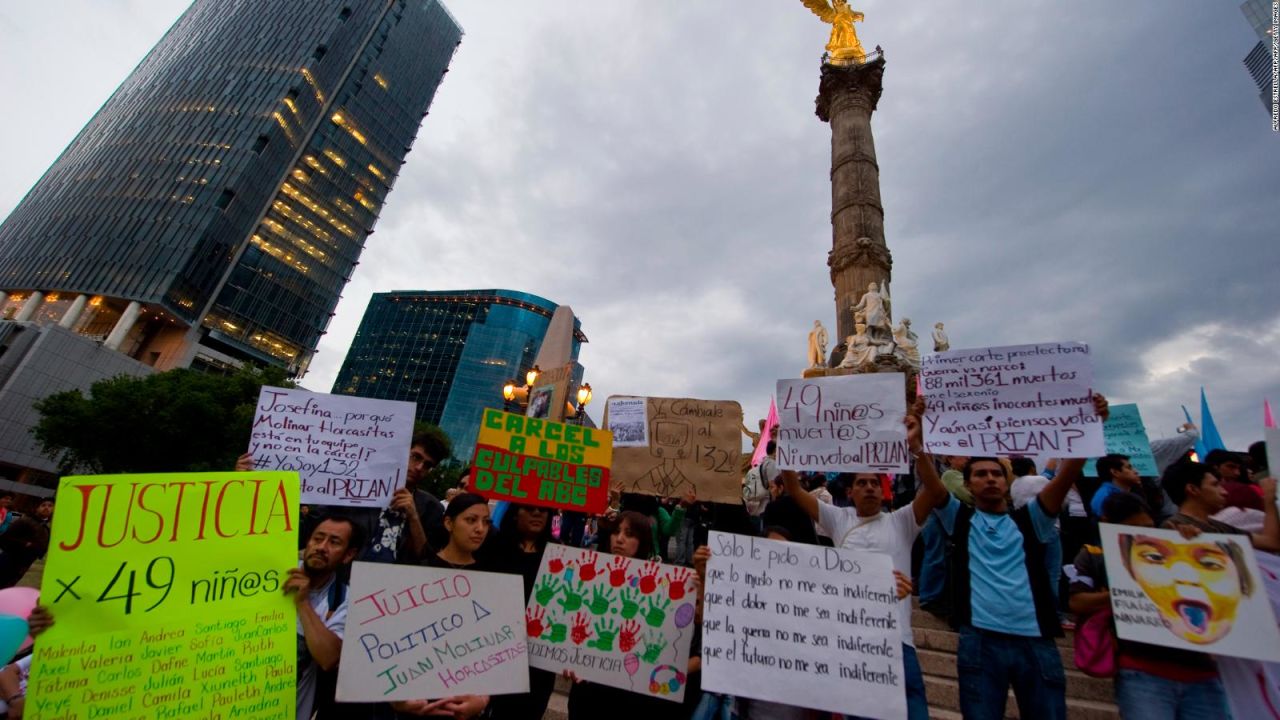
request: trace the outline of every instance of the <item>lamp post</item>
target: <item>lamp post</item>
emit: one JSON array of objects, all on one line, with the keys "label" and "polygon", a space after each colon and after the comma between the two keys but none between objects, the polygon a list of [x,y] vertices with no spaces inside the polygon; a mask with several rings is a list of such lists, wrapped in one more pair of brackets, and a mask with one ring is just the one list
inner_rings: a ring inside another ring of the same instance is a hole
[{"label": "lamp post", "polygon": [[592,389],[589,383],[584,383],[577,389],[577,396],[578,404],[577,411],[574,417],[577,423],[581,425],[585,416],[585,408],[592,398]]},{"label": "lamp post", "polygon": [[534,384],[541,373],[539,366],[535,365],[525,374],[525,385],[521,387],[517,386],[515,380],[509,379],[503,385],[504,409],[509,412],[515,407],[517,408],[527,406]]}]

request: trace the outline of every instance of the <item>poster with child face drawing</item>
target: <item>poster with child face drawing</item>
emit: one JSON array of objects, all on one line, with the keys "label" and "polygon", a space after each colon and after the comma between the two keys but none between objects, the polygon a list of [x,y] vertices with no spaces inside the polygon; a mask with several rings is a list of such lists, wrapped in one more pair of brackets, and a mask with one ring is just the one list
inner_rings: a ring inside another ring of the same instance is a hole
[{"label": "poster with child face drawing", "polygon": [[530,666],[558,673],[567,669],[579,678],[679,703],[683,700],[697,604],[696,577],[691,569],[559,545],[548,545],[526,611],[526,628]]},{"label": "poster with child face drawing", "polygon": [[1118,525],[1102,524],[1100,528],[1117,634],[1122,639],[1218,655],[1280,662],[1280,633],[1247,535],[1204,534],[1185,540],[1177,531]]}]

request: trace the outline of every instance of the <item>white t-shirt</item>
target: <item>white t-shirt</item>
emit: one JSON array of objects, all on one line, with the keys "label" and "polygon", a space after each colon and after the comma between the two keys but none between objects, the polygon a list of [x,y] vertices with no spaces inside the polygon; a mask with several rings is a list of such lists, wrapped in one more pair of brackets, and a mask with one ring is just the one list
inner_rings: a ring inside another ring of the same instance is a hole
[{"label": "white t-shirt", "polygon": [[[869,518],[858,517],[855,507],[840,507],[819,503],[819,524],[827,531],[837,547],[848,549],[872,551],[889,555],[896,570],[910,578],[912,547],[923,526],[917,523],[913,507],[909,504],[891,513],[882,513]],[[897,609],[904,643],[914,647],[914,641],[911,624],[911,596],[899,600]]]},{"label": "white t-shirt", "polygon": [[[299,671],[297,679],[297,712],[296,717],[300,720],[309,720],[313,712],[317,667],[314,661],[307,652],[304,668],[303,653],[306,648],[302,625],[299,619],[297,625],[297,640],[299,647]],[[342,639],[344,635],[348,604],[345,596],[330,616],[329,611],[330,591],[337,580],[335,575],[322,587],[312,591],[308,598],[311,606],[324,622],[326,628]]]},{"label": "white t-shirt", "polygon": [[1029,475],[1019,477],[1014,480],[1010,488],[1010,493],[1014,509],[1021,508],[1037,496],[1050,482],[1048,478],[1040,475]]}]

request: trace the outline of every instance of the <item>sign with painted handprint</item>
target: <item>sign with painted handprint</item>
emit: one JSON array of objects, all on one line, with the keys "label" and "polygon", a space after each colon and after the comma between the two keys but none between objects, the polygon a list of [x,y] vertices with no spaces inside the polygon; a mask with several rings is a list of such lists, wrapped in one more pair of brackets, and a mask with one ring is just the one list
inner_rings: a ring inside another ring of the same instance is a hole
[{"label": "sign with painted handprint", "polygon": [[697,600],[696,579],[688,568],[550,544],[545,552],[533,592],[526,609],[526,627],[530,666],[558,673],[568,669],[581,679],[678,702],[683,701]]}]

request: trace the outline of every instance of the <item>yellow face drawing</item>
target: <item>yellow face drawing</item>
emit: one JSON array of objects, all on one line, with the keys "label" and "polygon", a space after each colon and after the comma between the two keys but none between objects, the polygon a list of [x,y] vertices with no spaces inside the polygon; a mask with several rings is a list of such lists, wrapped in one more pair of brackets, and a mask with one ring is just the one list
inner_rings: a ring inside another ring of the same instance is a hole
[{"label": "yellow face drawing", "polygon": [[1247,569],[1240,560],[1240,551],[1231,543],[1199,542],[1179,543],[1142,535],[1121,535],[1121,545],[1125,551],[1125,563],[1133,578],[1160,611],[1166,627],[1177,636],[1196,644],[1210,644],[1230,633],[1242,595],[1249,594],[1251,584]]}]

